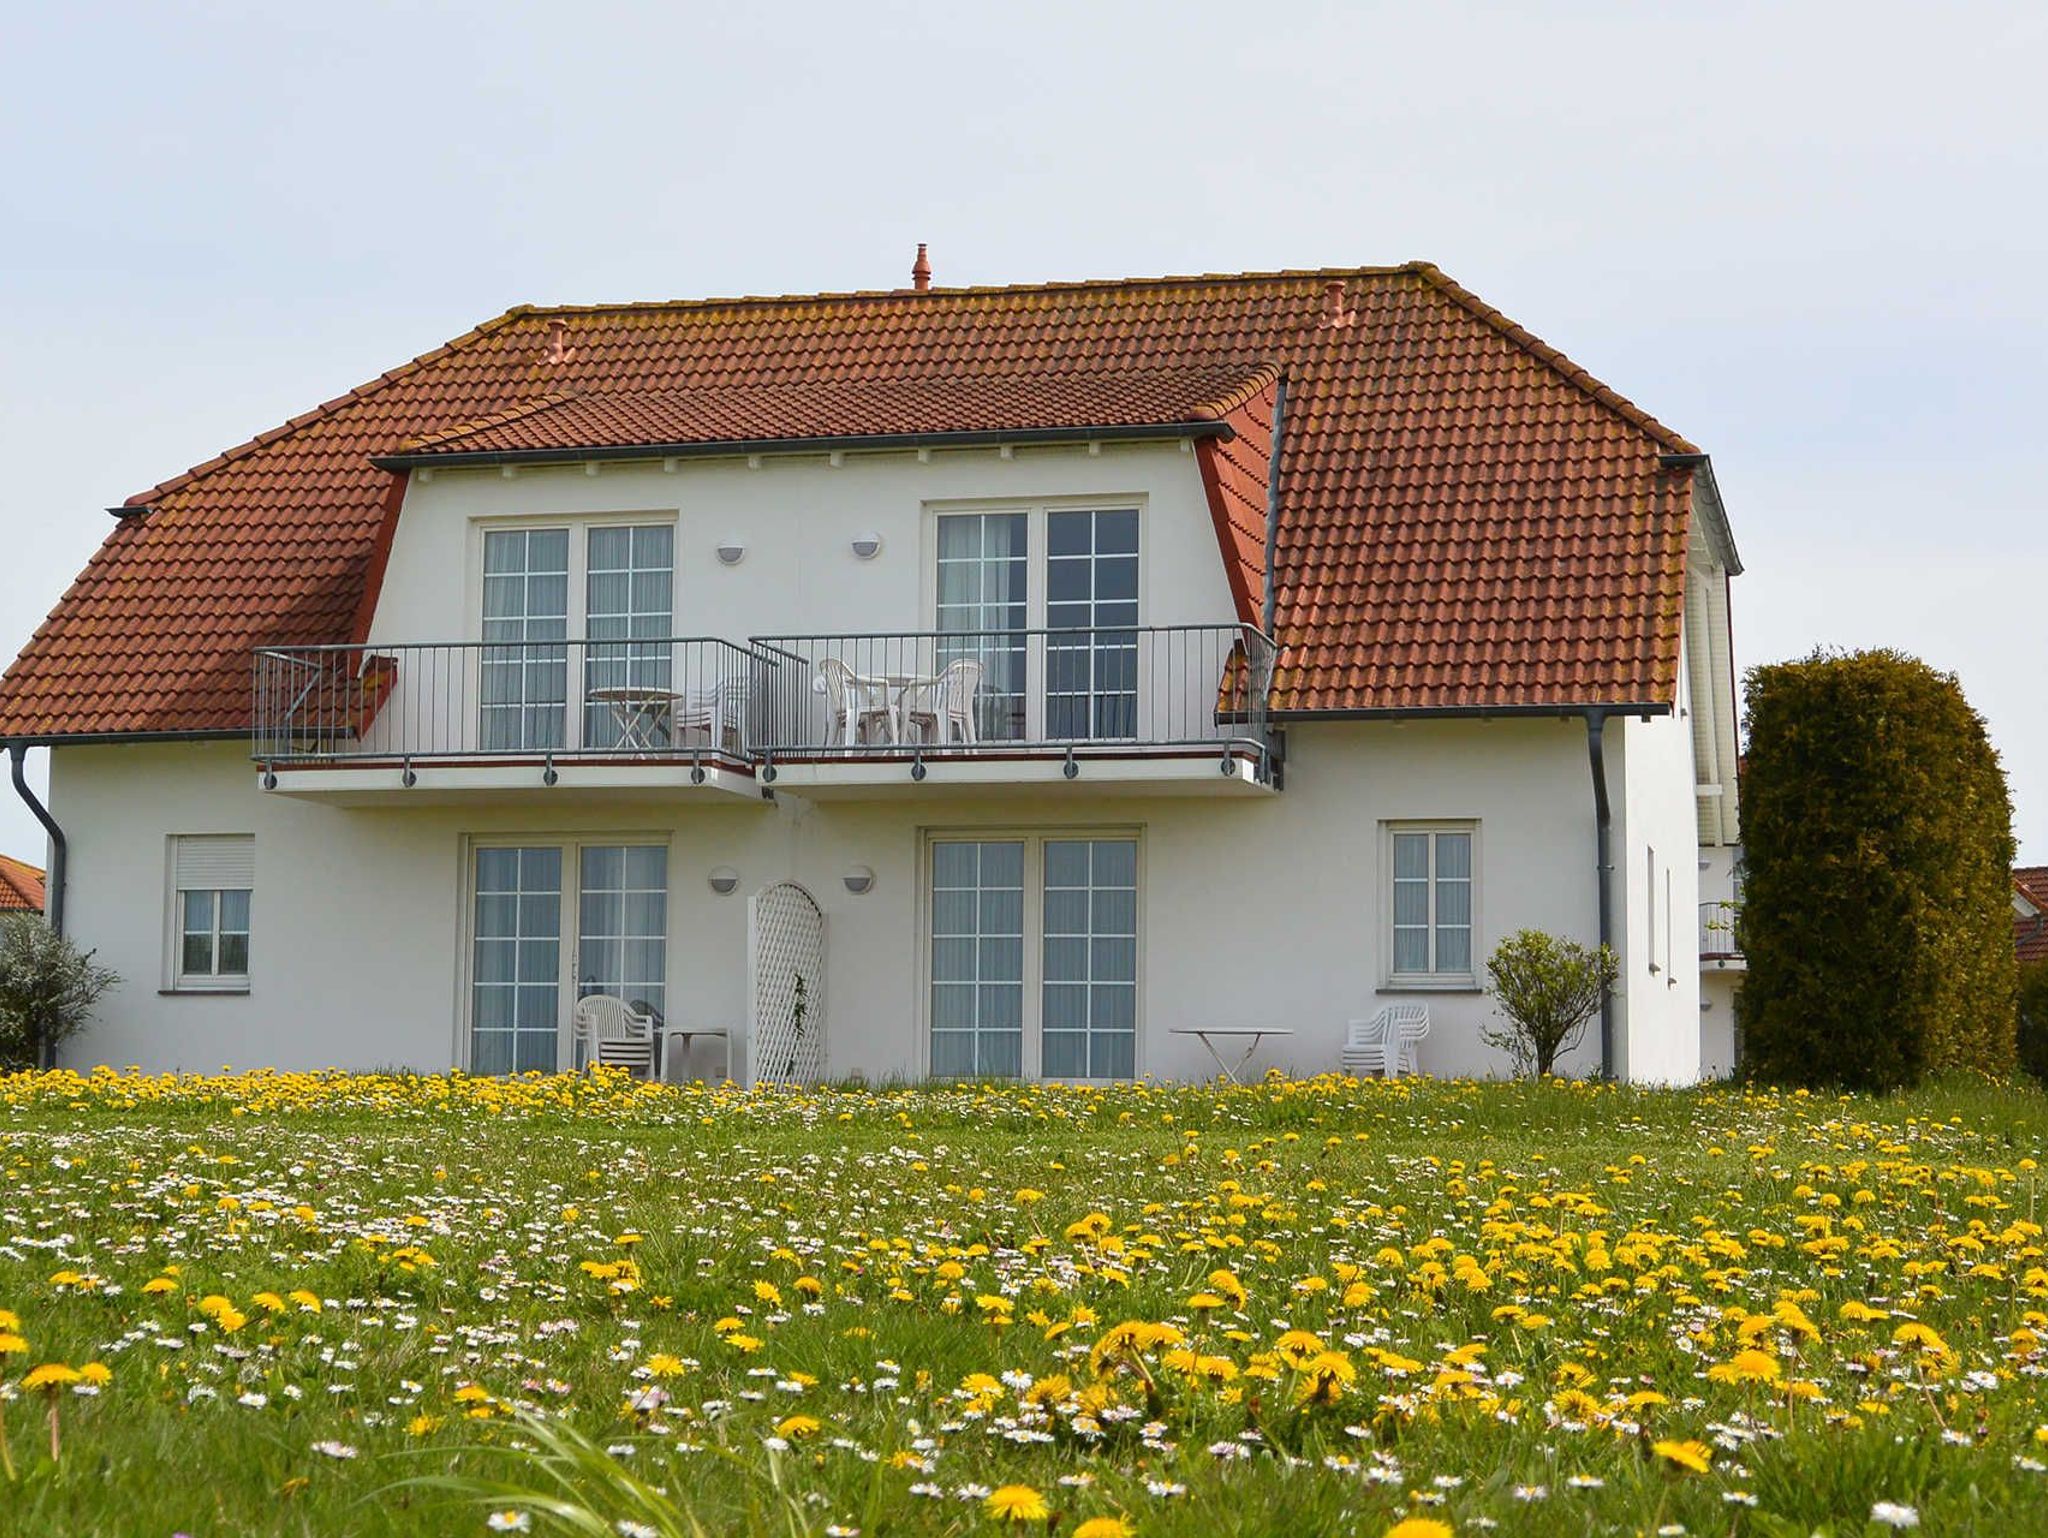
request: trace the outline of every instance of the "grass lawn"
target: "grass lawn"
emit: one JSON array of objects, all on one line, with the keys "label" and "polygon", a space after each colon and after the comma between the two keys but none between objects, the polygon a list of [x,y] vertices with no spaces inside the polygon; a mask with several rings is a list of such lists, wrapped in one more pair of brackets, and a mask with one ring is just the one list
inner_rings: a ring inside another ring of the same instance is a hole
[{"label": "grass lawn", "polygon": [[748,1093],[579,1081],[287,1076],[170,1080],[50,1074],[0,1078],[0,1533],[27,1534],[792,1533],[1324,1534],[1518,1533],[1873,1534],[1909,1520],[1936,1534],[2048,1530],[2048,1258],[2037,1208],[2048,1104],[2037,1092],[1964,1084],[1891,1100],[1440,1082],[1080,1089],[1022,1086]]}]

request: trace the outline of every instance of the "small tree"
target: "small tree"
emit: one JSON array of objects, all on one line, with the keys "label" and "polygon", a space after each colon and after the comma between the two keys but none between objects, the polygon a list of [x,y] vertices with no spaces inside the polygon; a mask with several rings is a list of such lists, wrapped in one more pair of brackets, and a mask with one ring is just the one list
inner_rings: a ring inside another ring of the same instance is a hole
[{"label": "small tree", "polygon": [[2015,1058],[2016,970],[2012,931],[2012,834],[2008,787],[1982,718],[1970,707],[1954,677],[1894,651],[1823,654],[1752,670],[1747,689],[1748,750],[1741,798],[1746,856],[1745,902],[1738,925],[1747,962],[1743,1009],[1745,1068],[1769,1082],[1879,1090],[1914,1085],[1929,1073],[1968,1069],[1997,1074],[2011,1071]]},{"label": "small tree", "polygon": [[93,956],[52,931],[37,914],[16,913],[0,917],[0,1067],[19,1069],[38,1066],[39,1056],[84,1028],[100,998],[119,981],[115,973],[94,963]]},{"label": "small tree", "polygon": [[1616,954],[1605,944],[1592,949],[1533,929],[1524,929],[1501,943],[1487,962],[1491,991],[1506,1019],[1505,1026],[1483,1026],[1481,1036],[1488,1045],[1508,1053],[1518,1072],[1549,1076],[1559,1056],[1579,1045],[1587,1024],[1599,1011],[1603,997],[1620,974]]}]

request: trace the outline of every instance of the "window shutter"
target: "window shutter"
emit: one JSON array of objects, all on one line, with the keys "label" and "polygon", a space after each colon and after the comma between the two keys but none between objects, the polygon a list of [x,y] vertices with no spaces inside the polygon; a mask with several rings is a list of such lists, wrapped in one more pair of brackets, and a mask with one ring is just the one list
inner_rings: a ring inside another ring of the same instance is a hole
[{"label": "window shutter", "polygon": [[181,836],[176,839],[173,862],[174,887],[178,890],[251,890],[254,884],[254,840],[252,835],[215,835],[211,836]]}]

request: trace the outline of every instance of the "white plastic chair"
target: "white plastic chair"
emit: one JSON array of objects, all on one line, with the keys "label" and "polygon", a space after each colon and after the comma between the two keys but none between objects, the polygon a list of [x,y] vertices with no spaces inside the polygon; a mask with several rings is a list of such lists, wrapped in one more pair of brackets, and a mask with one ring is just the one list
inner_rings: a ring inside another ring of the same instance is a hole
[{"label": "white plastic chair", "polygon": [[[850,747],[878,740],[893,742],[899,738],[897,713],[885,683],[859,675],[842,659],[828,656],[817,665],[826,696],[828,718],[827,743]],[[869,734],[878,729],[884,735],[879,739]]]},{"label": "white plastic chair", "polygon": [[972,746],[977,740],[974,706],[984,669],[982,661],[963,657],[948,664],[931,684],[918,687],[905,701],[905,723],[910,730],[939,744],[958,741]]},{"label": "white plastic chair", "polygon": [[585,1068],[599,1066],[623,1068],[643,1078],[659,1077],[659,1043],[651,1018],[633,1010],[622,997],[606,994],[593,994],[578,1000],[574,1013],[574,1032],[578,1062]]},{"label": "white plastic chair", "polygon": [[744,685],[741,679],[728,679],[690,687],[674,699],[670,721],[670,742],[679,746],[685,731],[702,731],[714,751],[729,746],[736,752],[743,748],[740,724]]},{"label": "white plastic chair", "polygon": [[1389,1079],[1400,1077],[1403,1071],[1420,1072],[1416,1045],[1430,1034],[1427,1006],[1419,1001],[1388,1005],[1368,1020],[1351,1020],[1340,1059],[1345,1074],[1362,1078],[1377,1070]]}]

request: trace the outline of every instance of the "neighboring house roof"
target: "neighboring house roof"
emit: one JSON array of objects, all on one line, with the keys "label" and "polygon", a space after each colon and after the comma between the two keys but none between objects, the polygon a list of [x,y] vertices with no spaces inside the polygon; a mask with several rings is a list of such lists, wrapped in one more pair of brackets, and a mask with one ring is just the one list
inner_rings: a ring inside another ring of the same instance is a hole
[{"label": "neighboring house roof", "polygon": [[[2048,961],[2048,866],[2017,868],[2013,873],[2015,893],[2022,901],[2015,904],[2014,932],[2016,951],[2021,962]],[[2023,905],[2029,912],[2020,911]]]},{"label": "neighboring house roof", "polygon": [[[372,461],[404,450],[636,432],[753,432],[766,422],[837,437],[917,418],[885,403],[958,401],[952,420],[1076,420],[1145,402],[1159,418],[1212,406],[1237,437],[1203,439],[1204,477],[1241,614],[1255,615],[1269,565],[1277,588],[1275,709],[1331,713],[1669,703],[1675,696],[1694,448],[1429,265],[1399,267],[514,311],[140,495],[0,683],[0,738],[243,731],[249,725],[251,652],[259,646],[344,642],[363,635],[404,482]],[[1277,548],[1264,550],[1267,431],[1254,420],[1267,369],[1286,375]],[[1080,376],[1105,394],[1084,407]]]},{"label": "neighboring house roof", "polygon": [[44,872],[40,869],[0,854],[0,912],[21,911],[43,912],[45,905]]}]

